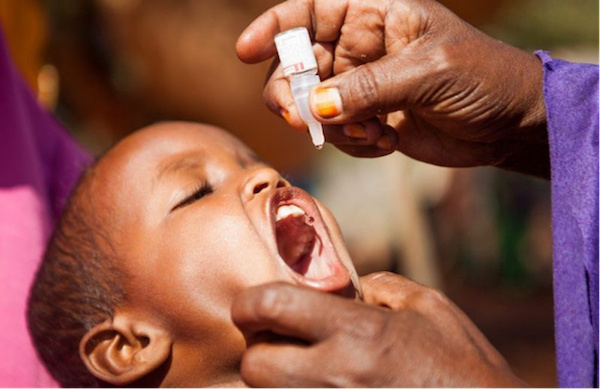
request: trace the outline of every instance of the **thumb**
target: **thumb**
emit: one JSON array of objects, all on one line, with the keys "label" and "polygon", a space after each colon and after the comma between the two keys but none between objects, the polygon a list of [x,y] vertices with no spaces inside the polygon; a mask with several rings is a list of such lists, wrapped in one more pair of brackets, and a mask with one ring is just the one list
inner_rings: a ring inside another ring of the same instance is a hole
[{"label": "thumb", "polygon": [[323,123],[332,124],[339,124],[359,121],[396,111],[405,108],[414,97],[420,86],[419,80],[422,79],[423,65],[412,61],[402,60],[398,52],[393,55],[385,56],[376,61],[364,64],[326,80],[313,89],[310,96],[310,104],[313,115]]}]

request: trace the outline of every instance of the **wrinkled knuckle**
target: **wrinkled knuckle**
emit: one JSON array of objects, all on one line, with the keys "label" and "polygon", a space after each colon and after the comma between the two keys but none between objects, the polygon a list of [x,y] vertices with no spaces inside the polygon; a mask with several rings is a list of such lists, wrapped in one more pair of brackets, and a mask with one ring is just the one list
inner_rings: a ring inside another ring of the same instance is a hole
[{"label": "wrinkled knuckle", "polygon": [[[346,368],[341,371],[330,371],[329,380],[332,386],[339,387],[378,387],[378,377],[377,373],[386,362],[394,358],[390,355],[394,352],[393,332],[394,331],[391,315],[380,312],[378,315],[374,315],[358,324],[357,333],[351,334],[352,340],[342,339],[345,345],[351,343],[357,345],[347,352],[344,356],[346,362],[345,366],[351,369]],[[359,344],[362,339],[362,345]]]},{"label": "wrinkled knuckle", "polygon": [[447,43],[444,38],[429,38],[421,53],[423,65],[422,70],[423,74],[422,75],[429,83],[437,77],[443,76],[445,72],[451,68],[452,60],[452,50]]},{"label": "wrinkled knuckle", "polygon": [[427,311],[431,311],[435,312],[439,310],[439,309],[448,305],[448,300],[444,293],[440,291],[435,289],[425,288],[421,294],[420,299],[421,307],[426,309]]},{"label": "wrinkled knuckle", "polygon": [[456,51],[455,44],[451,41],[447,41],[446,43],[438,46],[431,56],[430,61],[430,65],[432,70],[434,74],[439,75],[450,74],[455,71],[456,71],[456,67],[459,62],[457,61],[460,57]]},{"label": "wrinkled knuckle", "polygon": [[372,284],[375,288],[378,285],[386,285],[397,282],[400,276],[390,272],[386,271],[379,271],[362,277],[361,280],[362,284],[369,288]]},{"label": "wrinkled knuckle", "polygon": [[378,274],[381,281],[388,283],[389,282],[394,282],[403,277],[388,271],[382,271],[375,274]]},{"label": "wrinkled knuckle", "polygon": [[351,329],[351,336],[354,336],[371,341],[380,339],[386,331],[387,323],[387,317],[384,312],[374,311],[367,317],[363,316],[362,320],[356,320],[354,325]]},{"label": "wrinkled knuckle", "polygon": [[380,75],[368,66],[364,66],[354,79],[354,84],[350,90],[358,92],[356,93],[350,93],[348,97],[351,106],[359,110],[365,107],[365,103],[376,111],[372,113],[379,113],[383,112],[380,106],[380,97],[381,84]]},{"label": "wrinkled knuckle", "polygon": [[380,277],[385,280],[390,278],[397,277],[398,277],[398,275],[389,271],[379,271],[371,274],[376,278],[380,278]]},{"label": "wrinkled knuckle", "polygon": [[361,278],[361,282],[364,283],[369,283],[375,281],[379,279],[382,279],[382,277],[386,277],[388,272],[384,271],[380,271],[372,273],[371,273],[362,277]]},{"label": "wrinkled knuckle", "polygon": [[275,319],[281,316],[290,302],[289,294],[285,285],[274,285],[262,291],[260,296],[254,302],[253,308],[254,314],[259,320],[262,319],[271,318]]},{"label": "wrinkled knuckle", "polygon": [[[359,384],[362,376],[367,376],[372,375],[372,369],[364,365],[370,365],[370,361],[367,357],[365,363],[354,364],[346,363],[346,366],[352,366],[351,369],[330,372],[325,379],[326,387],[337,388],[368,387],[370,385]],[[363,373],[363,371],[368,371],[368,373]]]},{"label": "wrinkled knuckle", "polygon": [[347,348],[347,344],[352,344],[354,340],[339,339],[338,341],[343,345],[332,345],[328,350],[324,350],[325,356],[325,360],[335,360],[340,358],[340,349],[344,351],[343,356],[344,361],[343,365],[335,364],[329,367],[323,377],[325,387],[349,388],[354,387],[375,387],[372,379],[376,376],[377,368],[381,366],[377,354],[374,350],[378,347],[371,342],[365,345],[358,345],[354,344],[352,348]]}]

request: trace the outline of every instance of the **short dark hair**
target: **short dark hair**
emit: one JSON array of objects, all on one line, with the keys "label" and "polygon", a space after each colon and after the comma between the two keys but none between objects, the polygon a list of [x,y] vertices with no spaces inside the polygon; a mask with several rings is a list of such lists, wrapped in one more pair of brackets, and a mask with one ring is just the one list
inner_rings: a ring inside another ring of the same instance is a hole
[{"label": "short dark hair", "polygon": [[29,295],[27,314],[28,327],[35,346],[40,357],[54,378],[64,387],[96,387],[104,384],[89,373],[79,354],[79,344],[84,335],[92,328],[113,316],[116,308],[125,300],[125,292],[121,284],[123,280],[122,271],[117,267],[116,256],[110,241],[110,234],[94,211],[95,205],[90,192],[90,183],[94,178],[94,165],[83,174],[69,199],[51,238]]}]

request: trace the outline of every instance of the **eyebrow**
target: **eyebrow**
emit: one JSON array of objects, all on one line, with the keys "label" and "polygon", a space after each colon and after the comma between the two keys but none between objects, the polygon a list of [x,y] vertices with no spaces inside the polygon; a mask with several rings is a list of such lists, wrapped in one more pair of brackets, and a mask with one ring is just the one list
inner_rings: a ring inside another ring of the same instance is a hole
[{"label": "eyebrow", "polygon": [[250,151],[246,153],[242,154],[238,151],[236,151],[235,154],[237,162],[244,168],[248,167],[248,163],[244,159],[244,157],[248,158],[251,162],[255,163],[259,163],[267,165],[266,161],[261,158],[254,153],[255,152]]},{"label": "eyebrow", "polygon": [[[186,156],[163,164],[159,167],[159,171],[155,178],[158,182],[166,175],[170,175],[184,170],[188,170],[200,167],[204,165],[204,158],[199,158],[196,156]],[[247,153],[241,154],[236,150],[235,155],[236,159],[240,165],[245,168],[248,167],[248,163],[244,159],[244,157],[248,158],[254,163],[260,163],[268,165],[264,160],[251,151]]]},{"label": "eyebrow", "polygon": [[168,175],[176,173],[183,170],[187,170],[199,167],[203,165],[203,159],[199,159],[196,157],[184,157],[164,164],[159,167],[159,171],[156,177],[160,182],[164,175]]}]

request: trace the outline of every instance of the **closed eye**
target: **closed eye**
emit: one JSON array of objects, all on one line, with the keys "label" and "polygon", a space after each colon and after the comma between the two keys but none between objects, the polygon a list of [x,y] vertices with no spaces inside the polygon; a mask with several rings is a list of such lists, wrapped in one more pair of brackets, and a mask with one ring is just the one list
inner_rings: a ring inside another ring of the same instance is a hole
[{"label": "closed eye", "polygon": [[207,195],[213,193],[213,187],[208,183],[204,181],[201,186],[190,195],[185,198],[171,209],[171,213],[172,212],[178,209],[189,205],[193,203]]}]

